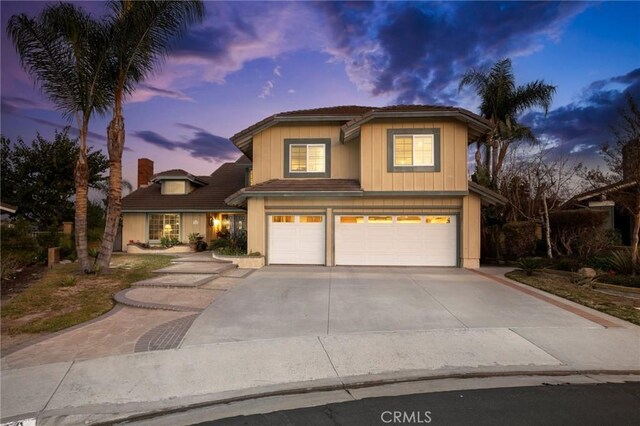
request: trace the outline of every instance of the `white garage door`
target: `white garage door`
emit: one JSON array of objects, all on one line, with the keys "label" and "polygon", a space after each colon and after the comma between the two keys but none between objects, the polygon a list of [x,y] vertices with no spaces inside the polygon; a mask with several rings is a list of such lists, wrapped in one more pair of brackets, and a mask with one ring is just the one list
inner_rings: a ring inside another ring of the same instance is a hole
[{"label": "white garage door", "polygon": [[457,266],[457,224],[455,215],[344,215],[335,217],[335,265],[391,265],[414,266]]},{"label": "white garage door", "polygon": [[270,264],[312,264],[325,265],[325,217],[321,215],[270,215],[269,220],[269,234],[268,260]]}]

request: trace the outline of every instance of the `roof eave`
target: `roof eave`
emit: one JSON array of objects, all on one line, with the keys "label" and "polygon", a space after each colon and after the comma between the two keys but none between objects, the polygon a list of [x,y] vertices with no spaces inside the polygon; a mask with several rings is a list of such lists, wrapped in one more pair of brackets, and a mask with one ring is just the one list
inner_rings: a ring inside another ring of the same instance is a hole
[{"label": "roof eave", "polygon": [[498,205],[502,206],[507,205],[508,199],[496,192],[490,189],[469,180],[469,191],[479,195],[484,202],[490,205]]}]

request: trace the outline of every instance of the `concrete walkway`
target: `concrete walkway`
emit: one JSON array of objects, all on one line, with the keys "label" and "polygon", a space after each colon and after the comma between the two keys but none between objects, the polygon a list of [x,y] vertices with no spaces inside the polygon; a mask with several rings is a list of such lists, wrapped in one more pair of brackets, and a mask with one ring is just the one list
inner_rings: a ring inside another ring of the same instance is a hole
[{"label": "concrete walkway", "polygon": [[[510,374],[564,374],[600,371],[640,374],[640,328],[539,291],[527,292],[532,289],[506,280],[502,284],[504,270],[484,270],[485,276],[462,270],[441,270],[393,269],[393,282],[382,271],[325,269],[287,272],[287,268],[266,268],[249,276],[206,309],[191,329],[184,344],[180,348],[6,370],[2,372],[2,421],[38,416],[40,424],[68,424],[106,422],[152,412],[268,394],[316,389],[340,389],[362,383],[411,380],[452,376]],[[402,301],[418,298],[395,312],[395,330],[381,329],[386,324],[379,319],[392,296],[399,309]],[[240,318],[243,308],[246,319],[234,332],[231,325],[207,333],[205,313],[214,324],[223,325],[224,315]],[[281,275],[303,276],[307,287],[283,280]],[[249,329],[260,326],[265,323],[259,331],[275,328],[270,334],[259,336]],[[248,289],[257,292],[252,307],[242,300],[250,296]],[[329,274],[329,288],[324,287],[325,274]],[[406,327],[417,321],[422,329]],[[273,298],[268,297],[269,288],[277,293]],[[192,334],[199,327],[203,337]],[[290,326],[279,319],[288,317]],[[284,305],[289,309],[276,315]]]}]

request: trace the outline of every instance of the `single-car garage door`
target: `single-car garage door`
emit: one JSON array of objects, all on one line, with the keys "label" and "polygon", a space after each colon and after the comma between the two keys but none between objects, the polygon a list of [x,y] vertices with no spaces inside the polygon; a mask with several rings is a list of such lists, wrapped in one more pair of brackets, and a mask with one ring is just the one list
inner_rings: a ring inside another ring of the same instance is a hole
[{"label": "single-car garage door", "polygon": [[312,264],[325,265],[325,217],[321,215],[270,215],[268,222],[268,263],[273,264]]},{"label": "single-car garage door", "polygon": [[339,215],[335,221],[335,265],[390,265],[413,266],[457,266],[457,215]]}]

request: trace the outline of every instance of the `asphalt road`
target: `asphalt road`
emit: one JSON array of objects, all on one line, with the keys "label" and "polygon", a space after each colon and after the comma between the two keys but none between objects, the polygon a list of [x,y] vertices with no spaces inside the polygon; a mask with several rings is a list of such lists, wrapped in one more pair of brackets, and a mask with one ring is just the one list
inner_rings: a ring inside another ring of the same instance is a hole
[{"label": "asphalt road", "polygon": [[640,382],[618,384],[560,385],[445,392],[365,399],[349,402],[248,416],[240,416],[199,424],[222,426],[254,425],[366,425],[430,424],[435,425],[600,425],[640,425]]}]

